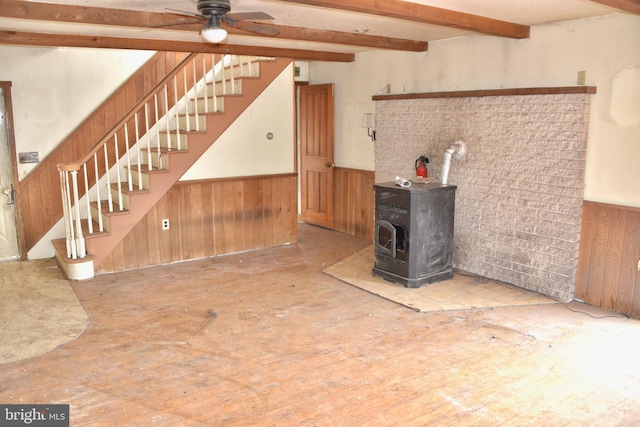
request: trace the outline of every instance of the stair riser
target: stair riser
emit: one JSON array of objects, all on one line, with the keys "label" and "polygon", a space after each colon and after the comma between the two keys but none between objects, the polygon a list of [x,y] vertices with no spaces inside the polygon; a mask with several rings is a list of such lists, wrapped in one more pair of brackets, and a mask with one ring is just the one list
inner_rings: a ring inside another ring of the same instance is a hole
[{"label": "stair riser", "polygon": [[[245,61],[240,67],[239,60],[234,60],[232,64],[227,65],[224,70],[225,78],[229,78],[234,72],[235,78],[248,77],[259,77],[259,62],[254,62],[249,66]],[[216,73],[216,80],[221,80],[221,72]]]},{"label": "stair riser", "polygon": [[[189,130],[194,131],[198,130],[203,132],[206,131],[206,118],[204,115],[200,115],[196,118],[195,116],[188,116],[189,126]],[[187,118],[184,116],[180,116],[178,120],[179,130],[182,132],[187,132]],[[175,120],[171,126],[171,130],[174,131],[177,129],[175,125]],[[196,127],[197,122],[199,122],[199,127]]]},{"label": "stair riser", "polygon": [[[110,223],[109,218],[105,215],[103,213],[102,217],[103,221],[103,225],[104,231],[109,232],[110,232]],[[91,209],[91,214],[93,219],[97,222],[99,217],[99,214],[97,208],[92,206]]]},{"label": "stair riser", "polygon": [[[235,92],[233,89],[234,83],[227,79],[224,83],[220,82],[216,82],[216,90],[215,92],[217,96],[230,95],[242,95],[242,80],[235,79]],[[214,94],[213,93],[212,83],[208,83],[208,93]]]},{"label": "stair riser", "polygon": [[[149,174],[145,172],[149,169],[147,163],[141,165],[141,169],[142,173],[141,174],[142,188],[147,190],[151,188],[150,185]],[[132,173],[135,178],[134,182],[137,187],[138,181],[138,174],[137,170],[133,170]],[[113,197],[114,202],[118,203],[117,202],[117,193]],[[123,190],[127,184],[123,182]],[[127,194],[122,194],[124,198]],[[144,161],[146,162],[146,157]],[[131,197],[131,195],[128,196]]]},{"label": "stair riser", "polygon": [[[158,157],[157,153],[152,153],[151,160],[152,169],[156,169],[167,170],[169,169],[169,160],[170,156],[165,153],[160,153],[160,156]],[[143,181],[144,184],[144,177]],[[146,163],[146,158],[145,161]],[[143,175],[144,176],[144,172]]]},{"label": "stair riser", "polygon": [[[125,210],[129,210],[130,206],[130,198],[128,194],[123,193],[122,196],[122,205]],[[117,188],[110,188],[111,195],[113,200],[117,202],[118,202],[118,192]],[[128,183],[124,182],[123,181],[122,186],[123,189],[127,188]]]},{"label": "stair riser", "polygon": [[[203,115],[206,111],[210,113],[216,112],[220,113],[224,112],[224,97],[218,97],[217,101],[215,106],[213,97],[211,97],[206,100],[204,98],[200,98],[196,100],[191,100],[190,108],[193,110],[197,106],[198,111]],[[208,104],[207,108],[205,110],[205,104]]]},{"label": "stair riser", "polygon": [[147,189],[151,188],[150,185],[150,179],[148,174],[144,173],[142,175],[142,180],[143,188]]},{"label": "stair riser", "polygon": [[[165,133],[161,133],[159,141],[161,148],[169,148],[169,136]],[[184,133],[180,133],[179,137],[181,149],[188,149],[188,135]],[[178,144],[178,134],[170,134],[171,142],[171,147],[176,148]],[[152,157],[155,156],[157,157],[157,153],[153,152],[153,147],[152,150]],[[144,162],[148,164],[146,154],[144,160]]]}]

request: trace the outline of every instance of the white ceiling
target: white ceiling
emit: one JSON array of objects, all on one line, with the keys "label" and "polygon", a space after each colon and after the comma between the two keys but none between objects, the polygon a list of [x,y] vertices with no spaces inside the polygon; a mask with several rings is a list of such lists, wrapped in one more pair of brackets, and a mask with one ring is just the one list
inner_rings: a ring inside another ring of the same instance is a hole
[{"label": "white ceiling", "polygon": [[[368,35],[424,41],[432,41],[472,34],[468,31],[358,13],[272,0],[231,0],[232,12],[244,12],[263,11],[274,17],[273,23],[284,26],[305,27],[351,33],[363,31]],[[412,0],[412,2],[491,18],[529,26],[616,13],[621,11],[588,0]],[[0,17],[0,30],[140,38],[200,41],[197,32],[176,31],[169,28],[158,29],[113,27],[106,25],[95,25],[48,22]],[[170,14],[170,8],[188,12],[196,12],[196,0],[48,0],[42,2],[62,4],[167,13],[167,22],[174,22],[180,17]],[[355,53],[371,49],[367,47],[296,41],[286,39],[229,35],[228,43],[232,44],[302,49],[334,52]]]}]

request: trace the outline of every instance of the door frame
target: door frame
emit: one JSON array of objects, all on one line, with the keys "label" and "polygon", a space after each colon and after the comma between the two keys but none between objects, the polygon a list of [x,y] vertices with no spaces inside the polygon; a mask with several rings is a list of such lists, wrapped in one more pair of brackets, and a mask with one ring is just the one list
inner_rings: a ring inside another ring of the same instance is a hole
[{"label": "door frame", "polygon": [[26,260],[27,256],[26,247],[24,243],[26,238],[22,210],[22,202],[18,172],[17,151],[16,152],[14,125],[11,88],[13,84],[9,81],[0,81],[0,88],[4,89],[4,93],[6,110],[6,116],[7,136],[12,165],[12,179],[14,190],[14,196],[16,223],[16,227],[18,248],[21,260]]}]

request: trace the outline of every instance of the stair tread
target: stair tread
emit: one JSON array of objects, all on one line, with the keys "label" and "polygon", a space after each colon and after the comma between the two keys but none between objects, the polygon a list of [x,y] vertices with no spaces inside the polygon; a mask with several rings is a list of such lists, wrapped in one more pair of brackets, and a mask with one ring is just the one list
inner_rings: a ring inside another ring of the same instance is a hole
[{"label": "stair tread", "polygon": [[[258,79],[260,78],[259,74],[258,76],[254,75],[241,75],[239,76],[234,76],[234,80],[251,79]],[[225,75],[225,80],[227,83],[231,82],[231,78]],[[216,80],[215,83],[217,84],[221,84],[224,82],[221,80]],[[214,82],[209,81],[205,84],[210,85],[214,84]]]},{"label": "stair tread", "polygon": [[[202,116],[203,113],[199,111],[197,115],[194,113],[190,113],[187,115],[181,113],[179,117],[181,120],[185,120],[185,117],[187,117],[194,120],[195,119],[201,116]],[[166,129],[165,131],[161,131],[160,133],[166,132]],[[203,99],[205,98],[200,98]],[[194,99],[193,97],[192,99]]]},{"label": "stair tread", "polygon": [[[244,95],[241,93],[237,93],[233,94],[229,93],[223,94],[225,93],[216,93],[216,95],[215,96],[219,98],[224,97],[240,97]],[[195,100],[213,99],[213,95],[212,95],[206,97],[202,96],[198,96],[190,99]],[[198,113],[201,114],[203,113]]]},{"label": "stair tread", "polygon": [[54,239],[51,241],[54,247],[54,249],[66,263],[72,264],[73,263],[81,263],[90,261],[94,259],[94,255],[87,253],[85,257],[83,258],[72,259],[67,257],[66,240],[65,238],[60,238],[58,239]]},{"label": "stair tread", "polygon": [[[193,129],[192,129],[188,131],[181,129],[179,134],[189,135],[187,134],[196,133],[207,133],[205,132],[207,131],[202,129],[197,131]],[[168,132],[171,136],[177,135],[178,133],[176,129],[172,129]],[[201,113],[201,115],[209,114],[213,114],[211,113]],[[163,133],[165,135],[168,133],[164,130]],[[151,147],[152,150],[158,147]]]},{"label": "stair tread", "polygon": [[[109,205],[107,200],[102,200],[100,203],[101,207],[101,211],[103,215],[118,215],[127,214],[130,212],[129,211],[125,209],[121,210],[120,211],[119,206],[116,201],[112,201],[113,209],[113,213],[108,210]],[[97,208],[99,204],[95,201],[90,203],[92,204],[91,205]]]},{"label": "stair tread", "polygon": [[96,221],[92,221],[93,225],[93,232],[91,233],[89,232],[88,221],[87,219],[82,219],[81,221],[83,233],[85,238],[88,238],[104,236],[111,234],[109,232],[105,230],[101,232],[97,230],[99,230],[99,225]]},{"label": "stair tread", "polygon": [[[183,148],[179,149],[175,149],[175,148],[170,149],[166,147],[160,147],[160,152],[163,154],[169,154],[188,153],[188,149]],[[158,147],[152,147],[150,148],[143,148],[139,151],[147,152],[151,151],[153,153],[157,153],[158,151]]]},{"label": "stair tread", "polygon": [[[193,133],[205,133],[207,129],[202,129],[197,131],[194,129],[187,130],[185,129],[180,129],[179,133],[187,135]],[[170,129],[169,132],[170,135],[176,135],[178,134],[178,130],[176,129]],[[202,113],[202,115],[208,114],[212,114],[210,113]],[[164,132],[165,136],[168,132]]]},{"label": "stair tread", "polygon": [[[170,171],[167,169],[159,169],[153,166],[151,170],[149,170],[147,165],[142,165],[142,173],[152,174],[157,173],[167,173]],[[133,171],[138,171],[138,167],[137,165],[133,165],[129,168]],[[128,167],[130,166],[125,166]]]},{"label": "stair tread", "polygon": [[[204,112],[198,114],[205,115],[210,115],[215,114],[219,115],[224,114],[224,110],[217,110],[219,111],[216,111]],[[207,132],[202,130],[200,131],[197,132]]]},{"label": "stair tread", "polygon": [[[133,184],[133,189],[129,190],[128,182],[122,182],[121,190],[123,194],[149,193],[147,192],[151,191],[142,187],[139,187],[135,184]],[[112,183],[111,188],[116,190],[119,188],[118,187],[117,183]]]}]

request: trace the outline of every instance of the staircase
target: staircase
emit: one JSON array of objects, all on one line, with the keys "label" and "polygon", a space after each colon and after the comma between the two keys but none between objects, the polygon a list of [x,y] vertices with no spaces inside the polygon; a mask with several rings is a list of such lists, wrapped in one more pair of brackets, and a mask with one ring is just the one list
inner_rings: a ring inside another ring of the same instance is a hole
[{"label": "staircase", "polygon": [[65,226],[65,238],[53,241],[57,261],[67,276],[73,280],[86,280],[94,277],[94,270],[174,184],[292,61],[283,59],[227,55],[191,54],[160,82],[99,141],[80,159],[72,163],[58,165]]}]

